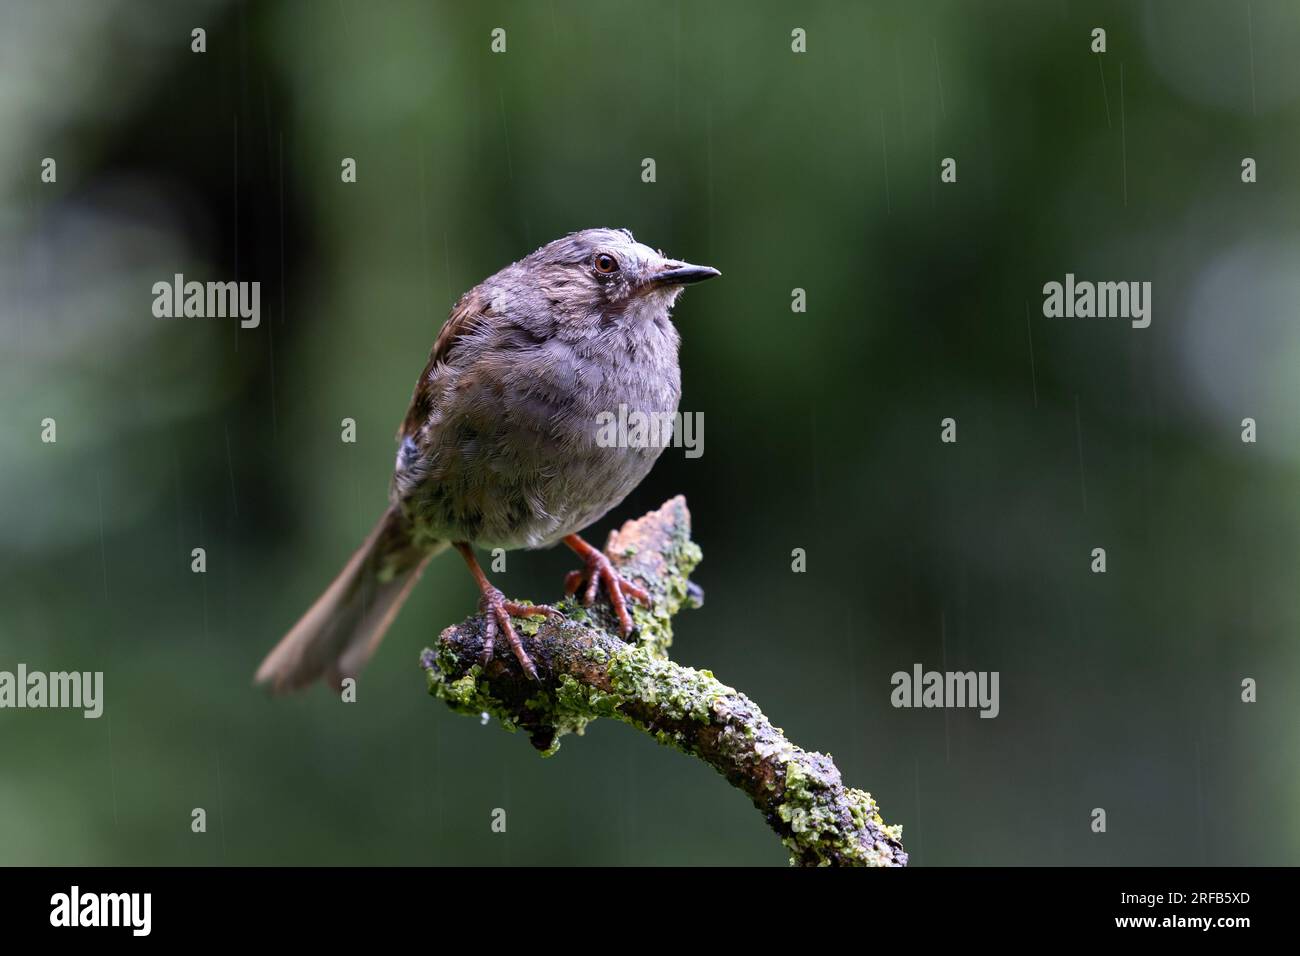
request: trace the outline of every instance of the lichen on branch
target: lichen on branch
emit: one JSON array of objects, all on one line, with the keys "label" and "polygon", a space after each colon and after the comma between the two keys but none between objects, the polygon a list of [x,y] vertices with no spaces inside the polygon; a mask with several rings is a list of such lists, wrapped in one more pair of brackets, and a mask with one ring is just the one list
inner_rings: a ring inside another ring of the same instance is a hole
[{"label": "lichen on branch", "polygon": [[681,608],[699,604],[701,593],[688,578],[703,556],[690,537],[690,516],[682,496],[611,534],[605,551],[619,572],[645,586],[654,597],[653,608],[635,607],[636,644],[620,640],[616,618],[603,602],[590,609],[570,600],[560,604],[564,619],[518,621],[541,681],[530,680],[519,668],[508,648],[499,647],[486,667],[480,664],[484,620],[479,614],[443,631],[436,646],[420,655],[430,691],[459,713],[492,715],[508,730],[522,730],[545,757],[555,753],[565,733],[581,734],[589,722],[604,716],[629,723],[661,742],[705,761],[750,797],[798,865],[903,866],[907,861],[899,826],[886,826],[870,793],[845,786],[831,757],[793,746],[748,697],[719,681],[711,672],[680,665],[667,657],[672,638],[671,619]]}]

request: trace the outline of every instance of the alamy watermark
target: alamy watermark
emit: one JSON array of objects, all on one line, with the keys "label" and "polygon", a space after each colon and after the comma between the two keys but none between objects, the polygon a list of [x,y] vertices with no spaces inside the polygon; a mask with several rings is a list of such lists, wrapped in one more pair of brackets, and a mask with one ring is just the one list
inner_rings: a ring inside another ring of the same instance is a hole
[{"label": "alamy watermark", "polygon": [[16,672],[0,670],[0,709],[81,709],[85,719],[97,719],[103,713],[103,672],[56,672],[28,671],[26,663],[18,663]]},{"label": "alamy watermark", "polygon": [[1128,318],[1133,328],[1147,328],[1151,324],[1152,294],[1150,281],[1104,281],[1100,282],[1076,281],[1073,273],[1066,273],[1065,282],[1050,281],[1043,285],[1043,313],[1044,317],[1091,318]]},{"label": "alamy watermark", "polygon": [[83,893],[77,885],[72,885],[69,893],[56,893],[51,898],[50,925],[54,927],[128,927],[136,937],[148,936],[151,931],[151,892],[116,893]]},{"label": "alamy watermark", "polygon": [[171,282],[163,280],[152,285],[154,300],[152,308],[153,316],[161,318],[196,317],[205,318],[239,318],[241,327],[247,329],[257,328],[260,323],[260,282],[233,281],[215,282],[185,281],[183,274],[176,273]]},{"label": "alamy watermark", "polygon": [[891,704],[896,708],[980,708],[980,718],[996,718],[1000,712],[999,689],[1000,671],[977,671],[957,672],[924,671],[921,663],[915,663],[911,672],[897,671],[891,677]]},{"label": "alamy watermark", "polygon": [[703,413],[644,411],[631,409],[625,404],[620,404],[617,411],[601,411],[596,416],[596,444],[603,448],[665,448],[669,446],[684,448],[686,458],[698,458],[703,455]]}]

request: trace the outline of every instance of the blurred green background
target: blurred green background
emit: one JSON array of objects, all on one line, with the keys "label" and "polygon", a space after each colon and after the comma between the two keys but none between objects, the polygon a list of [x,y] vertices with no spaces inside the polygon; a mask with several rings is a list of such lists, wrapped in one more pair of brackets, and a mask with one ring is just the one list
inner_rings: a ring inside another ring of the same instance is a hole
[{"label": "blurred green background", "polygon": [[[679,617],[675,655],[748,693],[797,744],[833,753],[848,783],[873,791],[917,864],[1288,864],[1300,861],[1297,678],[1300,440],[1300,10],[1292,2],[688,3],[8,2],[0,15],[0,668],[104,670],[107,712],[0,711],[0,864],[784,864],[785,853],[745,798],[703,765],[608,721],[541,761],[522,737],[454,715],[425,694],[417,653],[474,608],[476,590],[453,554],[433,563],[347,706],[323,690],[275,701],[249,685],[260,657],[328,583],[384,507],[395,431],[439,325],[459,293],[546,241],[584,226],[628,226],[644,242],[725,273],[679,303],[685,411],[704,413],[704,457],[669,450],[649,478],[594,534],[685,492],[695,518],[706,607]],[[1001,714],[891,708],[889,676],[918,662],[935,669],[1001,671]],[[1042,284],[1067,274],[1153,283],[1153,324],[1042,317]],[[173,276],[262,282],[262,323],[153,318],[151,285]],[[572,555],[516,552],[497,581],[511,596],[554,597]],[[958,444],[939,443],[943,417],[958,420]],[[1259,681],[1259,703],[1239,702],[1242,678]],[[1092,548],[1107,548],[1108,573],[1089,573]],[[207,548],[208,573],[190,573],[190,550]],[[357,159],[358,183],[340,183],[341,158]],[[1240,182],[1244,156],[1258,160],[1259,183]],[[942,158],[958,160],[958,182],[939,182]],[[1108,810],[1108,833],[1090,832],[1092,808]],[[339,442],[342,418],[357,420],[357,444]],[[1258,420],[1258,444],[1239,440],[1245,416]],[[492,28],[507,29],[507,52],[489,52]],[[192,808],[208,811],[208,833],[191,833]],[[207,29],[207,53],[190,52],[192,28]],[[57,183],[40,182],[42,158],[57,159]],[[43,418],[57,420],[57,444],[39,441]],[[807,549],[808,572],[791,573],[793,547]],[[791,53],[793,28],[807,30],[807,54]],[[508,811],[506,834],[490,831],[492,809]],[[793,288],[807,290],[807,313],[791,313]],[[1089,50],[1096,26],[1107,29],[1107,53]],[[644,157],[656,159],[657,182],[640,181]]]}]

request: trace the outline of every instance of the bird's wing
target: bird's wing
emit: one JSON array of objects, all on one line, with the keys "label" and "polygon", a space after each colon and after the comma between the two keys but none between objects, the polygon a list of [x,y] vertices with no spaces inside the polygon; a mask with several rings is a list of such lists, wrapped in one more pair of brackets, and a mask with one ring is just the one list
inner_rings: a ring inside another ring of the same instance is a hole
[{"label": "bird's wing", "polygon": [[491,305],[476,286],[456,303],[434,342],[425,368],[416,383],[409,408],[397,432],[397,439],[400,445],[410,439],[419,443],[420,432],[428,420],[437,388],[436,380],[441,366],[446,364],[460,339],[494,315]]}]

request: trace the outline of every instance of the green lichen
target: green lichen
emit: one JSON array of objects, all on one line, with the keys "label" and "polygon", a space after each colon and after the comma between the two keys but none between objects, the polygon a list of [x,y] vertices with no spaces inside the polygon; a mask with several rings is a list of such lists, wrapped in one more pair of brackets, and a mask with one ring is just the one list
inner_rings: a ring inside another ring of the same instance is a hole
[{"label": "green lichen", "polygon": [[666,659],[673,639],[671,620],[661,608],[647,608],[635,603],[630,608],[635,628],[635,639],[639,645],[647,649],[653,656]]},{"label": "green lichen", "polygon": [[619,717],[617,709],[625,700],[617,694],[605,692],[595,687],[581,683],[569,675],[563,675],[557,686],[554,714],[557,718],[557,727],[571,721],[579,728],[575,731],[580,734],[587,723],[599,717]]},{"label": "green lichen", "polygon": [[531,616],[527,617],[514,619],[514,627],[517,633],[527,636],[532,637],[536,636],[545,620],[545,618],[540,616]]},{"label": "green lichen", "polygon": [[542,690],[525,702],[525,706],[541,725],[549,727],[552,733],[548,746],[541,750],[542,757],[552,756],[559,750],[562,737],[568,734],[584,735],[586,725],[599,716],[612,716],[617,702],[612,696],[577,681],[569,675],[563,675],[557,684],[554,695]]},{"label": "green lichen", "polygon": [[735,695],[736,691],[720,682],[709,672],[681,666],[655,655],[650,648],[638,646],[626,649],[613,656],[608,665],[608,673],[615,692],[627,698],[657,707],[664,716],[674,719],[689,719],[702,723],[709,723],[719,703],[728,696]]},{"label": "green lichen", "polygon": [[[793,865],[896,865],[901,851],[901,827],[886,825],[870,793],[840,785],[838,772],[827,757],[803,751],[784,738],[750,702],[707,670],[685,667],[656,656],[650,647],[621,645],[613,652],[595,643],[578,653],[583,659],[604,663],[608,689],[581,682],[570,674],[561,674],[552,692],[540,689],[522,704],[527,727],[543,726],[553,733],[542,738],[543,757],[555,754],[565,734],[582,735],[590,722],[603,716],[638,724],[632,713],[644,716],[647,705],[654,715],[645,729],[662,745],[691,752],[694,742],[689,726],[727,720],[739,706],[747,710],[742,739],[750,741],[754,758],[775,768],[765,792],[775,793],[774,816],[784,825],[782,839]],[[495,698],[477,663],[458,679],[446,677],[456,670],[455,655],[445,649],[426,665],[430,690],[456,711],[474,715],[489,713],[513,732],[520,720]]]},{"label": "green lichen", "polygon": [[[809,762],[805,763],[795,759],[785,764],[783,801],[776,808],[777,816],[789,826],[791,833],[781,841],[791,852],[790,864],[823,866],[836,865],[885,866],[894,863],[894,849],[883,840],[901,841],[901,825],[886,826],[870,793],[854,788],[839,788],[837,781],[811,763],[818,756],[800,752]],[[863,836],[878,831],[883,839],[871,844],[864,841]],[[843,818],[846,812],[852,825],[847,827]]]},{"label": "green lichen", "polygon": [[592,620],[592,615],[588,609],[576,601],[567,601],[560,604],[558,607],[564,615],[565,619],[571,622],[582,624],[589,624]]},{"label": "green lichen", "polygon": [[[629,604],[637,631],[630,645],[617,640],[608,601],[590,609],[569,598],[558,605],[565,618],[545,640],[554,642],[539,662],[555,679],[548,689],[520,685],[518,675],[505,676],[496,691],[510,702],[499,700],[482,669],[447,631],[436,652],[428,651],[422,656],[430,691],[459,713],[495,716],[507,730],[523,729],[544,757],[555,754],[565,734],[582,735],[590,722],[604,716],[634,724],[663,744],[702,757],[750,795],[780,835],[794,862],[801,865],[905,866],[900,827],[886,825],[871,794],[843,786],[831,758],[796,747],[765,719],[753,702],[721,682],[709,671],[681,666],[668,659],[673,617],[684,606],[698,606],[688,579],[703,555],[689,536],[689,516],[680,497],[645,519],[653,523],[636,544],[616,547],[624,575],[647,586],[654,596],[653,607]],[[518,632],[536,639],[544,619],[518,618]]]},{"label": "green lichen", "polygon": [[[559,750],[560,738],[570,733],[582,735],[590,722],[602,717],[633,721],[621,708],[626,702],[652,706],[663,719],[708,724],[736,691],[718,681],[710,671],[684,667],[657,656],[652,648],[636,645],[623,646],[612,653],[595,643],[581,652],[582,658],[604,664],[610,683],[607,691],[582,683],[566,673],[559,678],[553,694],[541,689],[523,702],[528,725],[554,728],[554,738],[542,752],[547,757]],[[519,717],[493,695],[489,681],[483,676],[482,668],[476,663],[460,678],[452,679],[446,675],[457,672],[455,656],[443,650],[427,670],[430,692],[446,702],[456,712],[476,716],[486,712],[512,731],[518,729]],[[681,748],[685,742],[680,730],[660,730],[656,734],[662,743]]]},{"label": "green lichen", "polygon": [[447,703],[453,711],[470,716],[478,716],[485,713],[497,718],[503,728],[512,733],[518,729],[515,716],[508,708],[491,695],[488,682],[482,678],[482,667],[476,663],[460,678],[448,679],[447,674],[455,670],[439,657],[438,666],[425,668],[429,692]]},{"label": "green lichen", "polygon": [[544,690],[525,701],[525,707],[541,725],[548,727],[553,732],[548,745],[540,751],[542,757],[552,757],[560,748],[561,738],[567,734],[583,735],[588,724],[599,717],[618,717],[617,708],[622,701],[617,695],[603,692],[597,688],[581,683],[566,673],[559,679],[553,696]]},{"label": "green lichen", "polygon": [[581,652],[582,659],[596,663],[604,663],[608,661],[610,655],[603,648],[596,644],[592,644]]},{"label": "green lichen", "polygon": [[674,573],[668,576],[666,590],[667,604],[675,614],[688,600],[689,575],[702,560],[702,551],[696,543],[683,536],[676,544],[676,549],[672,556],[672,562],[675,566]]}]

